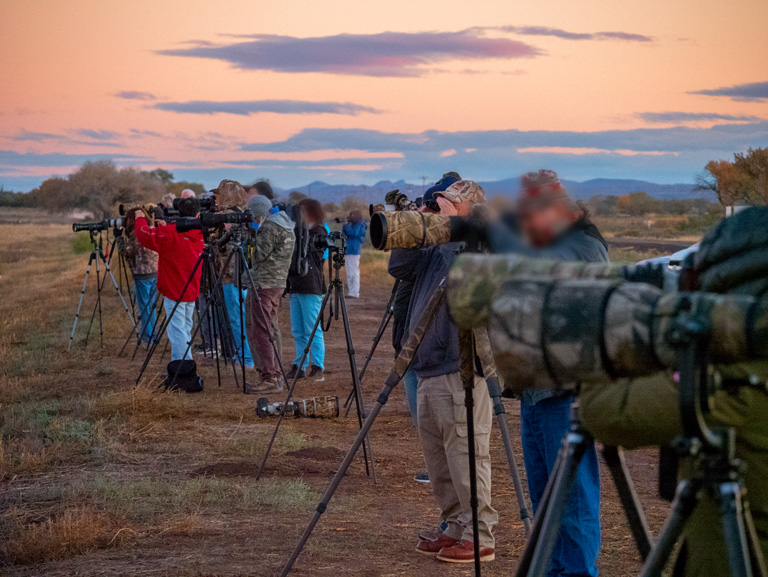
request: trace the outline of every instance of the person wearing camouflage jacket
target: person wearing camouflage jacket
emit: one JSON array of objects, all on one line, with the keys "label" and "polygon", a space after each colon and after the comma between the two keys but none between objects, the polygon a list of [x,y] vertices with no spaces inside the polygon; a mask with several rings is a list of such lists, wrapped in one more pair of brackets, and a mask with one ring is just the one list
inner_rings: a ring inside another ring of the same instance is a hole
[{"label": "person wearing camouflage jacket", "polygon": [[283,385],[282,372],[270,338],[273,333],[277,318],[280,299],[285,290],[295,244],[294,223],[284,210],[272,213],[272,203],[264,196],[256,196],[249,199],[248,206],[259,224],[258,228],[249,240],[249,246],[254,280],[257,287],[258,298],[250,294],[249,303],[251,321],[249,339],[253,349],[254,357],[258,357],[262,380],[259,384],[247,388],[247,392],[261,394],[282,391]]},{"label": "person wearing camouflage jacket", "polygon": [[[678,387],[672,374],[660,374],[642,379],[583,383],[580,396],[582,423],[602,443],[633,448],[644,446],[670,446],[682,432]],[[768,557],[768,422],[768,365],[765,361],[712,367],[729,386],[727,390],[720,390],[711,396],[707,418],[710,427],[733,427],[736,434],[736,456],[745,466],[744,480],[751,512],[764,558]],[[683,273],[693,279],[690,289],[718,293],[768,298],[768,274],[765,264],[768,260],[768,207],[753,207],[725,220],[702,241],[691,262],[687,261]],[[675,577],[714,576],[731,576],[720,514],[720,504],[707,493],[686,524],[674,571]],[[682,462],[680,469],[681,477],[690,473],[692,462]],[[761,326],[755,319],[754,327]]]},{"label": "person wearing camouflage jacket", "polygon": [[158,254],[153,251],[142,246],[134,234],[134,220],[131,212],[124,230],[116,239],[118,249],[132,273],[134,282],[134,291],[140,324],[140,336],[143,342],[150,342],[155,328],[157,313],[154,303],[157,289],[157,280]]}]

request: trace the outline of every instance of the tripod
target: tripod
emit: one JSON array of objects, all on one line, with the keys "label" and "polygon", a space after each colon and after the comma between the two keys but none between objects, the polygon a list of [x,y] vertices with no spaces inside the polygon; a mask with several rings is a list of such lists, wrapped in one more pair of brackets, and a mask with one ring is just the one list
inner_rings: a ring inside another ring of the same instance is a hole
[{"label": "tripod", "polygon": [[[444,302],[445,296],[445,282],[443,280],[424,308],[418,322],[411,332],[396,360],[383,389],[379,394],[361,429],[338,469],[309,523],[281,573],[282,577],[287,576],[333,496],[357,452],[362,445],[376,418],[388,400],[392,390],[403,378],[420,346],[424,336]],[[470,456],[470,487],[475,553],[475,573],[479,576],[479,555],[477,509],[477,488],[474,463],[475,458],[474,427],[474,402],[472,390],[474,386],[474,351],[476,347],[486,381],[490,380],[488,387],[493,401],[498,399],[492,390],[495,386],[498,390],[498,380],[488,344],[487,333],[483,338],[478,332],[476,343],[472,343],[472,333],[462,332],[460,336],[461,356],[461,375],[465,390],[465,403],[468,413],[467,417],[468,449]],[[521,518],[527,519],[527,509],[517,468],[507,433],[505,444],[508,454],[510,467],[521,510]],[[503,419],[503,411],[496,409],[497,420]],[[506,421],[502,430],[506,431]]]},{"label": "tripod", "polygon": [[111,279],[135,331],[136,324],[113,274],[108,261],[103,252],[103,239],[101,231],[97,231],[89,230],[91,249],[79,300],[75,318],[68,342],[67,350],[70,350],[78,322],[81,309],[83,302],[92,265],[95,261],[97,293],[96,302],[83,345],[86,346],[97,310],[98,312],[101,345],[103,348],[103,323],[101,297],[103,285],[106,280],[106,273],[102,282],[99,262],[104,263],[105,271]]},{"label": "tripod", "polygon": [[679,397],[683,434],[674,444],[679,456],[693,458],[695,462],[695,472],[691,477],[682,481],[678,486],[669,516],[654,548],[646,560],[640,575],[644,577],[656,577],[661,575],[689,519],[704,499],[712,498],[720,505],[721,519],[729,566],[732,577],[767,577],[768,573],[747,499],[743,475],[744,464],[735,457],[735,430],[731,428],[710,428],[704,419],[703,408],[709,396],[706,345],[708,326],[705,320],[686,314],[677,320],[670,333],[670,339],[677,347],[678,368],[680,376]]},{"label": "tripod", "polygon": [[[337,238],[336,246],[328,246],[330,252],[333,277],[329,283],[318,314],[306,346],[299,361],[299,369],[303,366],[309,354],[311,346],[323,317],[324,310],[334,296],[336,304],[335,316],[333,310],[329,316],[329,327],[333,316],[337,321],[341,312],[347,347],[347,352],[353,384],[359,425],[362,430],[366,417],[359,375],[357,368],[355,354],[344,293],[344,285],[340,278],[340,270],[344,267],[346,247],[342,238]],[[300,375],[297,371],[290,386],[258,472],[256,478],[260,479],[274,443],[281,423],[291,400]],[[363,450],[366,472],[376,484],[375,466],[369,437],[367,431],[363,438]]]},{"label": "tripod", "polygon": [[[207,230],[202,230],[203,237],[205,242],[203,250],[197,260],[183,288],[170,313],[166,315],[162,323],[156,323],[156,330],[136,382],[139,383],[160,342],[160,336],[167,328],[196,274],[198,269],[202,266],[201,281],[201,288],[205,293],[207,300],[207,306],[202,318],[192,335],[182,358],[186,358],[196,335],[202,323],[210,318],[214,331],[217,326],[220,331],[223,352],[225,353],[225,364],[227,357],[227,351],[234,351],[231,333],[231,327],[221,292],[221,279],[216,272],[216,261],[214,251],[214,245],[208,241]],[[218,381],[221,386],[221,376],[218,350],[214,345]],[[180,365],[167,386],[171,389],[176,381],[180,369]],[[237,370],[233,361],[232,366],[236,385],[239,389]]]},{"label": "tripod", "polygon": [[[379,326],[376,334],[373,339],[373,343],[364,363],[363,367],[360,372],[359,379],[361,383],[366,373],[369,364],[388,325],[394,314],[394,304],[398,290],[402,281],[398,278],[394,285],[389,299],[385,308],[385,312]],[[344,405],[346,409],[345,417],[347,416],[351,407],[351,402],[355,394],[355,390],[353,386]]]},{"label": "tripod", "polygon": [[[515,573],[516,577],[538,577],[546,574],[559,534],[567,502],[571,494],[580,463],[585,454],[594,447],[594,438],[583,426],[580,420],[578,402],[571,406],[571,425],[570,430],[563,439],[563,445],[551,473],[531,529],[528,542]],[[624,460],[623,453],[619,447],[605,447],[604,456],[616,486],[635,541],[642,558],[645,559],[652,547],[652,541],[646,519]]]}]

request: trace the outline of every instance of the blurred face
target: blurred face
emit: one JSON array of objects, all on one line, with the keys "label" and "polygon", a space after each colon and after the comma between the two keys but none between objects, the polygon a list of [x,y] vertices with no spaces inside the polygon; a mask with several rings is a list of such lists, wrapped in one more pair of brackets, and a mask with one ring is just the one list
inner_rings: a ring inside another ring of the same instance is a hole
[{"label": "blurred face", "polygon": [[568,210],[562,202],[557,202],[539,207],[531,207],[521,210],[520,215],[521,228],[531,245],[538,247],[543,247],[549,245],[563,233],[577,219],[579,215]]}]

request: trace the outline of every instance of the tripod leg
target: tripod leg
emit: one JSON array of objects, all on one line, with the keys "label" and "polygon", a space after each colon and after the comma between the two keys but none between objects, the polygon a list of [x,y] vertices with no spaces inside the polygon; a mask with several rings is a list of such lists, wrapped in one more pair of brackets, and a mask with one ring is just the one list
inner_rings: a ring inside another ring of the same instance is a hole
[{"label": "tripod leg", "polygon": [[[378,344],[384,333],[394,313],[394,303],[398,289],[401,283],[401,279],[397,279],[394,285],[386,307],[385,312],[373,341],[372,346],[366,359],[363,367],[360,372],[359,380],[362,382],[370,362],[377,348]],[[354,394],[354,388],[350,392],[344,404],[346,410],[345,417],[349,415],[350,404]]]},{"label": "tripod leg", "polygon": [[583,430],[575,430],[568,433],[564,440],[561,455],[562,460],[556,481],[552,488],[549,504],[543,519],[540,534],[528,573],[529,577],[545,575],[550,564],[553,551],[558,538],[566,505],[571,493],[581,460],[588,448],[592,446],[594,442],[591,436]]},{"label": "tripod leg", "polygon": [[652,548],[652,539],[645,515],[641,505],[624,458],[623,450],[617,447],[605,446],[602,451],[604,459],[608,467],[615,485],[632,533],[642,560],[646,559]]},{"label": "tripod leg", "polygon": [[[186,292],[204,258],[205,252],[202,252],[198,258],[186,283],[182,290],[179,298],[182,298]],[[139,383],[157,347],[159,339],[152,344],[144,361],[136,381],[137,385]],[[167,315],[161,331],[157,331],[160,335],[167,327],[173,315],[178,307],[180,300],[177,300],[170,314]]]},{"label": "tripod leg", "polygon": [[[96,263],[97,285],[100,288],[97,292],[97,302],[99,319],[100,339],[100,344],[103,349],[103,322],[101,300],[101,289],[102,285],[100,281],[100,273],[99,260],[97,257]],[[88,335],[86,335],[86,342],[87,344]]]},{"label": "tripod leg", "polygon": [[476,451],[474,420],[474,382],[475,378],[474,363],[475,348],[472,332],[465,330],[459,330],[459,343],[461,364],[460,369],[461,380],[464,388],[465,395],[464,402],[466,410],[470,490],[470,504],[472,519],[475,576],[480,577],[481,573],[478,509],[477,482]]},{"label": "tripod leg", "polygon": [[768,570],[761,546],[748,501],[744,495],[742,501],[744,520],[753,571],[757,577],[768,577]]},{"label": "tripod leg", "polygon": [[89,275],[93,261],[95,258],[95,253],[96,252],[92,251],[89,259],[79,300],[75,318],[72,330],[69,339],[67,350],[70,350],[72,342],[74,336],[80,313],[86,289]]},{"label": "tripod leg", "polygon": [[[391,309],[388,309],[374,338],[372,346],[366,358],[364,365],[359,374],[359,381],[362,382],[370,362],[387,327],[393,315]],[[351,406],[351,402],[353,398],[355,391],[353,387],[349,394],[347,399],[344,405],[346,409],[345,417],[348,416]]]},{"label": "tripod leg", "polygon": [[[350,465],[357,451],[363,443],[378,414],[386,403],[392,390],[400,381],[407,370],[422,341],[424,334],[432,323],[434,318],[444,301],[445,291],[444,280],[431,298],[420,318],[418,325],[413,330],[395,362],[394,368],[388,377],[384,387],[358,433],[352,446],[339,467],[307,527],[282,570],[281,577],[287,576],[322,515],[326,510],[329,503]],[[327,292],[326,298],[331,293]]]},{"label": "tripod leg", "polygon": [[742,502],[742,488],[738,482],[726,482],[719,485],[719,496],[724,537],[732,577],[752,577],[753,573],[751,567],[749,546],[744,522]]},{"label": "tripod leg", "polygon": [[700,483],[695,480],[684,480],[679,485],[668,517],[655,545],[648,556],[640,573],[640,577],[660,577],[672,554],[675,546],[681,535],[687,521],[698,503],[699,497]]},{"label": "tripod leg", "polygon": [[[339,302],[339,306],[342,316],[346,340],[348,356],[355,394],[357,409],[359,426],[362,427],[363,422],[366,418],[365,407],[355,355],[345,298],[343,285],[340,280],[336,286],[336,291]],[[368,470],[368,460],[370,457],[370,473],[375,484],[377,481],[370,437],[366,436],[365,442],[363,446],[366,459],[366,470]]]},{"label": "tripod leg", "polygon": [[488,390],[501,435],[507,461],[514,487],[521,520],[523,521],[526,535],[531,533],[531,519],[522,485],[521,479],[513,448],[505,415],[505,408],[502,401],[500,385],[487,332],[483,330],[475,330],[476,349],[486,381]]},{"label": "tripod leg", "polygon": [[129,308],[114,276],[110,267],[109,261],[105,258],[103,254],[100,254],[100,258],[103,260],[105,267],[106,272],[105,277],[107,273],[111,279],[117,293],[121,300],[125,310],[128,315],[130,320],[132,324],[136,329],[138,334],[138,328],[136,328],[136,323],[131,312],[130,308]]}]

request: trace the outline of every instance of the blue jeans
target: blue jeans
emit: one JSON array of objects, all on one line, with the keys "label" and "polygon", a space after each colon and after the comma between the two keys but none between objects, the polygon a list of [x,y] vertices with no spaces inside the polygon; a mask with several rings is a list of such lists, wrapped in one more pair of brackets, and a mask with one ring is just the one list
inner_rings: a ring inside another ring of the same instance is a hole
[{"label": "blue jeans", "polygon": [[[290,303],[291,332],[295,342],[296,354],[292,364],[298,366],[304,350],[308,343],[323,300],[323,295],[307,294],[290,294]],[[309,353],[300,369],[306,369],[309,365],[311,356],[311,364],[324,370],[324,358],[325,354],[324,335],[322,330],[319,326],[313,338]]]},{"label": "blue jeans", "polygon": [[156,289],[156,277],[145,279],[134,279],[134,292],[136,300],[136,310],[139,316],[139,324],[141,340],[145,342],[151,341],[155,328],[157,316],[157,311],[155,307]]},{"label": "blue jeans", "polygon": [[417,417],[417,398],[418,378],[415,372],[408,370],[403,377],[403,384],[406,396],[408,408],[414,423],[418,428]]},{"label": "blue jeans", "polygon": [[[596,561],[600,546],[600,481],[596,449],[592,447],[585,454],[580,464],[572,491],[568,501],[547,577],[564,576],[593,577],[597,576]],[[569,396],[545,398],[534,404],[523,402],[521,408],[522,445],[530,495],[535,514],[566,434],[570,428],[570,408],[574,398]]]},{"label": "blue jeans", "polygon": [[[235,358],[237,362],[241,362],[241,353],[244,357],[246,367],[250,368],[254,367],[254,362],[247,337],[245,334],[245,327],[241,325],[241,314],[240,303],[237,289],[233,283],[228,283],[222,285],[226,309],[228,314],[231,328],[234,340],[235,354]],[[245,301],[247,294],[247,290],[242,289],[243,305],[242,311],[243,319],[243,324],[245,323],[246,307]],[[240,339],[244,337],[244,343]]]},{"label": "blue jeans", "polygon": [[[194,318],[195,302],[180,302],[167,325],[166,332],[171,345],[171,360],[192,360],[190,345]],[[164,297],[164,306],[167,317],[169,318],[176,304],[175,300]]]}]

